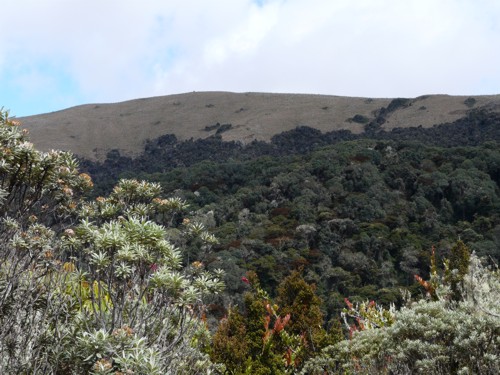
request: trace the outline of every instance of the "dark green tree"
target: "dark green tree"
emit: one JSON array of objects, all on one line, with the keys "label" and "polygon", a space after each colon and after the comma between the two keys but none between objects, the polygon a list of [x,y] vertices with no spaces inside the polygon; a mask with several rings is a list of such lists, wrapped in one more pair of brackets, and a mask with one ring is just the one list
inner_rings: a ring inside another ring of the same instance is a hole
[{"label": "dark green tree", "polygon": [[340,340],[336,327],[332,331],[334,335],[328,335],[323,326],[323,315],[320,308],[322,302],[315,293],[315,287],[304,280],[299,272],[295,271],[281,282],[278,288],[278,297],[274,300],[262,289],[255,273],[249,271],[243,280],[251,286],[251,292],[246,293],[244,301],[245,313],[241,314],[235,309],[230,309],[228,315],[220,323],[218,329],[213,338],[213,345],[212,360],[224,363],[229,374],[283,374],[292,373],[301,367],[304,361],[316,354],[324,347]]},{"label": "dark green tree", "polygon": [[278,288],[278,294],[276,302],[280,308],[281,314],[290,314],[291,318],[288,327],[289,332],[303,337],[305,344],[305,348],[301,359],[311,356],[325,346],[328,340],[327,333],[323,327],[324,321],[323,314],[321,310],[322,301],[315,293],[316,289],[315,285],[309,284],[304,280],[299,271],[294,271],[281,282]]}]

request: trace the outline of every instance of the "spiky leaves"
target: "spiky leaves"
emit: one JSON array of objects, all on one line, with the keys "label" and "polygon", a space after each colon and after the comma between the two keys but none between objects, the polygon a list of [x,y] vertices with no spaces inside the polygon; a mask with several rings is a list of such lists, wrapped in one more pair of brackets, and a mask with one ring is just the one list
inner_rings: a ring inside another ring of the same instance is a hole
[{"label": "spiky leaves", "polygon": [[[98,198],[93,202],[82,205],[81,214],[87,217],[69,235],[64,237],[68,252],[79,254],[77,268],[84,271],[86,284],[95,286],[88,289],[87,300],[81,298],[80,313],[89,325],[85,332],[111,332],[125,326],[130,327],[138,337],[143,338],[151,348],[156,348],[156,356],[164,367],[190,345],[188,338],[204,328],[199,319],[204,309],[204,297],[220,292],[224,286],[221,272],[209,273],[200,261],[198,267],[183,267],[181,250],[168,240],[165,226],[155,222],[162,200],[154,195],[159,192],[159,185],[123,179],[108,198]],[[195,236],[209,247],[213,238],[201,225],[195,225],[196,231],[181,225],[179,231],[189,237]],[[112,363],[129,362],[120,359]],[[95,366],[96,357],[90,356]],[[113,364],[113,370],[119,365]]]},{"label": "spiky leaves", "polygon": [[[130,180],[122,180],[108,197],[100,197],[92,202],[84,202],[78,194],[93,185],[90,176],[78,173],[76,160],[68,153],[53,151],[45,153],[37,151],[27,140],[24,132],[4,113],[0,111],[0,326],[0,373],[71,373],[76,374],[99,373],[198,373],[212,367],[208,357],[201,353],[198,346],[206,341],[206,328],[200,318],[205,296],[222,290],[221,273],[209,273],[200,261],[198,267],[185,267],[182,262],[182,252],[169,239],[164,225],[173,225],[171,218],[185,213],[186,204],[178,198],[160,198],[161,187],[157,184]],[[195,234],[208,250],[215,240],[204,229]],[[177,231],[182,235],[183,226]]]}]

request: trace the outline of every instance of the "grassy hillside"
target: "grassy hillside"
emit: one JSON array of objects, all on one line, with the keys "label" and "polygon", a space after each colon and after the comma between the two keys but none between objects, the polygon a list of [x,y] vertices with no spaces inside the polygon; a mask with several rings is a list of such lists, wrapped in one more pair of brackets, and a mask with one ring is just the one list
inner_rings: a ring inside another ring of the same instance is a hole
[{"label": "grassy hillside", "polygon": [[115,104],[89,104],[51,113],[21,118],[21,122],[30,132],[32,140],[40,150],[58,149],[69,150],[82,157],[92,160],[104,160],[110,149],[117,149],[123,156],[135,156],[141,153],[148,141],[166,134],[175,134],[178,140],[201,139],[214,135],[219,129],[217,125],[231,124],[221,134],[223,141],[237,141],[247,144],[254,140],[267,142],[275,135],[305,125],[326,132],[345,129],[357,134],[363,132],[367,123],[376,119],[382,113],[386,119],[383,128],[388,130],[398,127],[421,126],[425,128],[441,123],[454,121],[464,116],[470,108],[486,108],[500,112],[500,96],[489,96],[467,97],[440,95],[423,96],[413,99],[373,99],[318,95],[257,93],[197,92],[184,94],[134,100]]}]

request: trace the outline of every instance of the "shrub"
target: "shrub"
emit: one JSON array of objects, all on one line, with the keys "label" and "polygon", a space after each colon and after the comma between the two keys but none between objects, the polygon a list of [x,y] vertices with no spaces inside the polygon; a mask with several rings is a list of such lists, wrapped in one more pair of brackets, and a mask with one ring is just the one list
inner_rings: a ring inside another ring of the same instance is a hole
[{"label": "shrub", "polygon": [[[351,329],[352,338],[324,349],[321,355],[309,361],[303,369],[302,374],[345,373],[353,374],[380,373],[403,374],[491,374],[500,372],[500,309],[497,302],[500,297],[500,273],[498,269],[485,267],[474,253],[469,257],[467,271],[459,259],[468,259],[468,255],[463,250],[463,244],[458,243],[454,255],[455,259],[450,259],[447,265],[459,267],[454,269],[448,268],[444,277],[439,276],[436,270],[431,270],[431,278],[429,282],[419,279],[430,293],[431,298],[413,302],[394,312],[391,319],[377,324],[387,312],[365,305],[357,308],[350,306],[349,313],[356,316],[358,324],[357,329]],[[459,278],[448,278],[450,273],[454,275],[463,275]],[[457,290],[460,290],[460,299],[455,299]]]},{"label": "shrub", "polygon": [[207,330],[203,320],[206,298],[222,290],[221,271],[208,272],[202,263],[196,260],[187,266],[183,264],[182,253],[176,246],[198,246],[204,254],[218,241],[202,225],[186,218],[176,230],[179,234],[177,245],[167,239],[167,228],[176,225],[175,217],[184,211],[186,203],[177,198],[160,198],[160,185],[133,180],[122,180],[108,197],[99,197],[93,201],[84,201],[79,194],[93,185],[90,177],[79,173],[75,159],[68,153],[55,151],[39,152],[26,140],[25,135],[5,113],[0,113],[0,325],[0,373],[87,374],[131,373],[150,374],[183,374],[207,372],[214,368],[209,359],[201,350],[209,342]]},{"label": "shrub", "polygon": [[476,103],[476,99],[472,97],[467,98],[464,102],[464,103],[467,107],[472,108]]}]

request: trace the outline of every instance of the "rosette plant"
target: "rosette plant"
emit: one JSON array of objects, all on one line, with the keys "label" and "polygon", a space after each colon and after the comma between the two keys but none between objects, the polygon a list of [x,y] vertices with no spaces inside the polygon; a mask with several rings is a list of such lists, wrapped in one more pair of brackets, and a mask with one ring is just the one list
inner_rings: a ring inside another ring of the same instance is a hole
[{"label": "rosette plant", "polygon": [[214,367],[200,349],[207,340],[208,332],[202,319],[206,297],[222,291],[221,271],[208,272],[202,262],[184,263],[181,246],[196,237],[199,244],[208,252],[216,240],[201,224],[182,219],[186,214],[187,205],[180,198],[160,198],[161,188],[158,184],[123,179],[108,197],[101,197],[89,202],[82,198],[82,192],[92,187],[91,177],[78,172],[78,162],[70,153],[57,151],[41,152],[35,149],[17,123],[9,118],[6,112],[0,111],[0,326],[0,373],[50,374],[118,374],[209,373]]},{"label": "rosette plant", "polygon": [[[222,271],[207,272],[202,263],[197,261],[184,267],[182,253],[167,236],[166,227],[158,222],[171,223],[171,212],[186,209],[186,204],[180,199],[159,199],[161,188],[158,184],[131,180],[121,180],[108,198],[99,197],[93,202],[81,204],[80,213],[83,221],[63,234],[62,240],[65,251],[71,255],[70,264],[75,269],[73,286],[69,293],[78,299],[78,319],[85,335],[79,337],[75,350],[75,361],[99,367],[105,363],[111,369],[135,371],[129,356],[136,351],[137,340],[144,340],[145,345],[152,351],[149,356],[137,357],[139,368],[147,367],[149,373],[163,373],[168,369],[187,373],[194,370],[196,364],[209,369],[209,360],[200,353],[190,359],[193,340],[200,342],[206,339],[207,331],[200,318],[204,315],[204,298],[220,292],[223,288]],[[184,220],[175,233],[181,236],[193,237],[192,226],[199,229],[196,233],[206,247],[211,247],[217,240],[199,224]],[[126,342],[124,351],[122,345],[111,345],[95,348],[96,335],[107,335],[112,342],[117,331]],[[142,363],[147,357],[152,361],[149,365]]]},{"label": "rosette plant", "polygon": [[19,124],[9,118],[7,112],[0,111],[0,327],[0,373],[36,373],[46,366],[48,351],[56,350],[57,334],[48,334],[66,318],[66,305],[63,298],[55,297],[64,280],[58,272],[62,264],[57,238],[57,232],[72,224],[76,217],[77,202],[81,193],[92,185],[90,176],[78,172],[76,160],[68,153],[59,151],[39,152],[27,139],[27,132],[20,129]]}]

